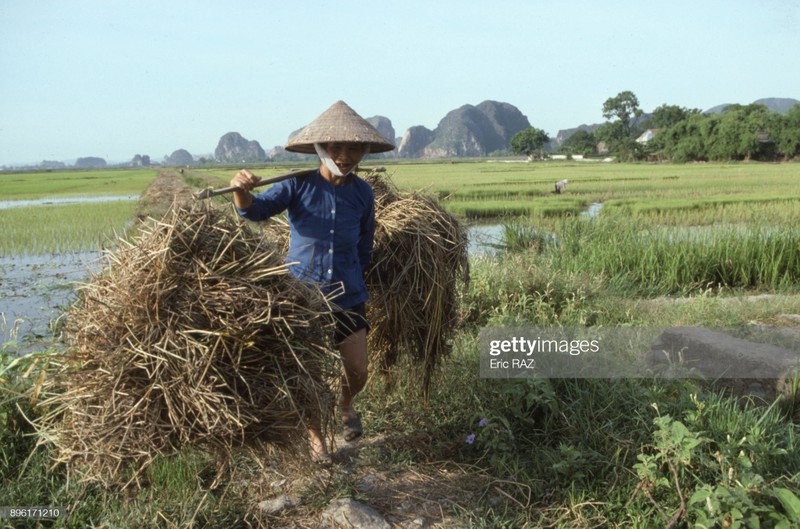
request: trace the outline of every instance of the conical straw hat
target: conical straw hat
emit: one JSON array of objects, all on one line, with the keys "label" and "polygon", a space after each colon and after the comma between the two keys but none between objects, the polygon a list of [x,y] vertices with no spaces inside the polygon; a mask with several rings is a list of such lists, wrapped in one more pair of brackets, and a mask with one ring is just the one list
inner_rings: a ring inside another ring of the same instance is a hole
[{"label": "conical straw hat", "polygon": [[310,154],[315,154],[314,143],[348,142],[361,143],[366,143],[370,145],[370,153],[377,153],[390,151],[395,148],[392,142],[383,137],[372,125],[360,116],[341,99],[334,104],[298,133],[290,138],[285,148],[289,151]]}]

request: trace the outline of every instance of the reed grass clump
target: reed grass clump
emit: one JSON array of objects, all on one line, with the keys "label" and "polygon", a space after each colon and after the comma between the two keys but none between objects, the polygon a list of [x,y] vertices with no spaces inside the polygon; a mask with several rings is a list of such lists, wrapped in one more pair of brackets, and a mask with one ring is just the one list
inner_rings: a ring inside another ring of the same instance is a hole
[{"label": "reed grass clump", "polygon": [[364,176],[374,190],[376,207],[376,229],[371,266],[366,277],[370,298],[368,318],[372,327],[369,337],[370,354],[376,358],[384,373],[405,359],[422,369],[422,393],[426,396],[432,374],[439,360],[450,353],[452,338],[460,319],[458,304],[462,292],[469,280],[466,231],[454,216],[443,209],[434,198],[420,193],[399,192],[386,177],[374,173]]},{"label": "reed grass clump", "polygon": [[332,321],[328,302],[317,288],[290,277],[277,244],[253,232],[227,210],[197,207],[175,210],[162,220],[145,223],[136,237],[106,254],[103,270],[79,289],[79,300],[66,312],[65,337],[68,349],[58,361],[45,386],[47,397],[41,404],[47,411],[37,425],[55,447],[56,459],[90,479],[106,479],[132,468],[134,477],[159,455],[175,453],[181,446],[194,446],[227,455],[236,446],[266,443],[287,448],[306,446],[305,420],[318,417],[327,426],[332,405],[332,386],[338,377],[339,363],[328,342]]}]

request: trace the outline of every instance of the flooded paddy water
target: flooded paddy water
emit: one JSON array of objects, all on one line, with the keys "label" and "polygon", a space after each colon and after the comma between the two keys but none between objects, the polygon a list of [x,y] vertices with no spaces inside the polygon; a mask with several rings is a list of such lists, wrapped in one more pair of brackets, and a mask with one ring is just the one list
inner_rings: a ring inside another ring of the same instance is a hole
[{"label": "flooded paddy water", "polygon": [[[75,298],[77,284],[87,280],[93,272],[99,271],[101,254],[99,249],[95,251],[0,256],[0,346],[13,341],[15,350],[23,352],[44,347],[53,339],[54,325],[66,308]],[[55,205],[109,202],[132,201],[139,199],[137,195],[113,195],[107,196],[43,198],[35,200],[0,201],[0,210],[35,206],[47,207]]]},{"label": "flooded paddy water", "polygon": [[18,349],[23,350],[51,340],[53,335],[51,324],[75,298],[75,286],[88,278],[91,272],[99,269],[100,253],[81,252],[68,254],[37,256],[20,256],[0,258],[0,344],[12,341],[17,343]]},{"label": "flooded paddy water", "polygon": [[0,209],[9,209],[18,207],[39,206],[69,204],[94,203],[125,201],[138,200],[138,195],[111,195],[109,196],[77,197],[62,197],[46,198],[31,200],[0,200]]}]

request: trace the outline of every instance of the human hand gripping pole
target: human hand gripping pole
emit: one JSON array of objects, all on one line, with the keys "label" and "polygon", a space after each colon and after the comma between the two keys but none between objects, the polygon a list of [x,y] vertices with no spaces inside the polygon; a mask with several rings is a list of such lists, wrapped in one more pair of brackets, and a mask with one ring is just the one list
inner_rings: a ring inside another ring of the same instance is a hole
[{"label": "human hand gripping pole", "polygon": [[[308,175],[318,170],[316,169],[311,169],[299,170],[286,173],[269,178],[260,180],[254,187],[263,186],[296,177]],[[219,189],[207,188],[194,194],[193,196],[195,200],[200,200],[224,194],[231,193],[241,188],[237,186],[231,186]]]}]

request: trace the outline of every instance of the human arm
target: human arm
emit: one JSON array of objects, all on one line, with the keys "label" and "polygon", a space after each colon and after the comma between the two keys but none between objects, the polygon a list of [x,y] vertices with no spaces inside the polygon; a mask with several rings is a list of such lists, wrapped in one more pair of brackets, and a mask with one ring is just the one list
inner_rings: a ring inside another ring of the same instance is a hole
[{"label": "human arm", "polygon": [[240,188],[233,192],[234,203],[237,208],[245,210],[251,206],[253,201],[252,189],[260,182],[261,178],[246,169],[241,169],[230,182],[230,186]]},{"label": "human arm", "polygon": [[243,168],[231,181],[231,186],[239,188],[234,191],[234,203],[238,212],[242,217],[252,221],[265,220],[280,213],[290,207],[294,199],[296,190],[296,177],[277,181],[264,191],[255,195],[251,193],[252,188],[258,185],[263,185],[270,182],[270,179],[265,181]]}]

